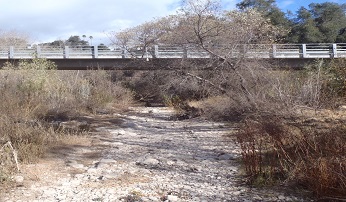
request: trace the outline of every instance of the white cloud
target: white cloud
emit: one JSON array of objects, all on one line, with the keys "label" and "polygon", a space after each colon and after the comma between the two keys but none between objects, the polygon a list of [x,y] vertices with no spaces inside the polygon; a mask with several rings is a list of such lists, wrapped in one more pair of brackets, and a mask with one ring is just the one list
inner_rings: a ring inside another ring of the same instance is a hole
[{"label": "white cloud", "polygon": [[[6,30],[10,30],[14,29],[23,32],[28,33],[36,42],[42,42],[53,41],[57,39],[66,39],[72,35],[93,35],[95,43],[99,41],[104,42],[107,37],[103,32],[115,31],[139,24],[151,20],[155,17],[159,17],[171,14],[176,10],[181,0],[86,0],[0,0],[0,29]],[[224,0],[229,7],[231,2],[234,2],[234,0]]]},{"label": "white cloud", "polygon": [[278,4],[279,7],[281,8],[285,8],[295,3],[294,0],[285,0],[279,3]]}]

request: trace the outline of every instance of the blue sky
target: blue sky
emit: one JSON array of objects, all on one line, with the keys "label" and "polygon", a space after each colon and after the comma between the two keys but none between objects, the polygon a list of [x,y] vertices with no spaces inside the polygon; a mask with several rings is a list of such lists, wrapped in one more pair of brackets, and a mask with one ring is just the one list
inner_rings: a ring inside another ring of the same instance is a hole
[{"label": "blue sky", "polygon": [[[81,35],[93,36],[93,42],[95,46],[101,43],[107,44],[110,42],[106,34],[112,31],[117,31],[149,21],[155,18],[164,16],[175,13],[180,4],[181,0],[91,0],[0,0],[0,30],[10,31],[13,30],[29,35],[32,43],[51,42],[55,40],[64,40],[73,35]],[[277,0],[277,4],[283,11],[290,10],[295,13],[302,5],[306,7],[312,2],[317,3],[328,2],[346,3],[346,0]],[[234,9],[236,4],[241,0],[221,0],[223,5],[228,9]]]},{"label": "blue sky", "polygon": [[293,12],[294,13],[302,6],[304,6],[306,8],[308,8],[308,5],[312,3],[319,3],[330,2],[334,2],[339,4],[346,3],[346,0],[278,0],[276,1],[278,6],[282,11],[286,11],[289,10]]}]

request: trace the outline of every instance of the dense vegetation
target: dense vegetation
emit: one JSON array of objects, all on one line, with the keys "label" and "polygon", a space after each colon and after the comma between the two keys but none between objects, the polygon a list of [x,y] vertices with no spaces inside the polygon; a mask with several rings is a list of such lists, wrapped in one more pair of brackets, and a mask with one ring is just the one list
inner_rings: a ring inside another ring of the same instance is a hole
[{"label": "dense vegetation", "polygon": [[[77,125],[77,127],[67,130],[62,123],[77,120],[81,116],[92,113],[96,113],[100,109],[118,110],[127,107],[132,100],[132,93],[124,88],[117,82],[113,81],[112,75],[104,71],[60,71],[54,70],[55,64],[44,59],[37,58],[30,61],[22,61],[16,67],[9,63],[0,71],[0,155],[0,182],[10,179],[11,174],[16,170],[15,156],[19,162],[29,163],[37,161],[41,157],[45,155],[48,148],[57,144],[64,139],[85,134],[88,132],[88,125]],[[15,153],[11,147],[15,148]]]},{"label": "dense vegetation", "polygon": [[[209,62],[203,65],[183,60],[180,64],[182,69],[170,72],[151,72],[141,73],[141,80],[127,83],[141,98],[160,97],[168,104],[175,107],[182,113],[181,119],[201,115],[213,120],[237,121],[239,128],[236,138],[242,149],[243,164],[250,183],[254,185],[270,185],[279,182],[302,186],[310,190],[321,199],[338,199],[346,196],[346,129],[343,123],[344,119],[334,118],[333,111],[345,103],[346,73],[345,61],[341,59],[327,62],[320,59],[300,70],[283,70],[259,61],[245,59],[242,54],[248,50],[238,44],[284,43],[282,42],[303,43],[345,42],[344,26],[346,25],[345,6],[334,3],[310,4],[309,9],[301,8],[295,18],[288,18],[286,14],[280,11],[273,0],[243,1],[238,4],[238,10],[230,11],[223,11],[216,1],[186,1],[181,11],[176,15],[161,18],[123,31],[110,34],[115,45],[125,48],[130,52],[134,46],[144,50],[155,44],[169,44],[198,47],[212,55]],[[236,60],[232,55],[234,49],[242,49]]]},{"label": "dense vegetation", "polygon": [[[46,122],[55,117],[73,116],[83,112],[94,112],[110,103],[126,103],[131,100],[132,92],[138,100],[151,101],[160,101],[176,108],[181,114],[180,118],[190,118],[194,116],[203,116],[209,119],[232,122],[236,121],[240,129],[234,137],[241,147],[244,169],[250,182],[254,185],[268,185],[280,182],[302,186],[310,190],[321,199],[334,199],[346,197],[346,129],[342,118],[330,114],[346,103],[346,61],[341,59],[328,62],[319,60],[300,70],[284,70],[257,60],[247,60],[244,56],[247,50],[238,44],[268,44],[281,42],[302,43],[346,42],[346,27],[345,4],[330,3],[310,4],[309,8],[300,8],[295,17],[289,17],[277,7],[274,0],[243,0],[238,5],[238,10],[224,11],[215,0],[187,0],[180,11],[175,15],[164,17],[123,31],[109,33],[114,45],[124,48],[129,52],[140,49],[152,52],[151,46],[157,44],[181,45],[187,49],[191,46],[208,52],[212,57],[204,64],[197,64],[184,59],[175,65],[181,67],[171,71],[162,71],[124,72],[122,77],[115,77],[103,71],[87,72],[73,72],[55,71],[53,64],[41,59],[21,63],[15,67],[9,64],[1,72],[0,90],[2,95],[0,110],[0,144],[11,142],[19,152],[19,160],[30,161],[32,156],[39,156],[44,153],[44,145],[57,139],[61,131],[55,130]],[[76,35],[61,43],[88,44]],[[0,180],[7,176],[6,171],[0,170]],[[232,55],[234,49],[241,50],[236,58]],[[8,155],[0,156],[3,160],[12,156],[10,149]]]}]

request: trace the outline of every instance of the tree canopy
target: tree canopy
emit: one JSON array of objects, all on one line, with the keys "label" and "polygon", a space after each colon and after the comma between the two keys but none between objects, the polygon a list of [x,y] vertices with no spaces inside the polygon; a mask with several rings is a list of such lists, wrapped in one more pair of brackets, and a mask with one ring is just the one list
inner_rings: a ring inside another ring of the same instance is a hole
[{"label": "tree canopy", "polygon": [[302,7],[298,10],[293,18],[289,18],[289,13],[285,13],[278,8],[275,0],[244,0],[237,4],[238,9],[243,10],[251,8],[256,9],[263,14],[263,16],[270,19],[272,24],[277,26],[281,26],[291,31],[285,38],[285,42],[296,43],[346,43],[346,4],[341,4],[329,2],[321,3],[311,3],[308,8]]},{"label": "tree canopy", "polygon": [[329,2],[324,3],[313,3],[309,5],[309,9],[302,7],[297,11],[296,17],[292,20],[293,22],[292,31],[288,37],[288,42],[301,43],[332,43],[336,42],[341,43],[346,43],[346,4],[340,4]]}]

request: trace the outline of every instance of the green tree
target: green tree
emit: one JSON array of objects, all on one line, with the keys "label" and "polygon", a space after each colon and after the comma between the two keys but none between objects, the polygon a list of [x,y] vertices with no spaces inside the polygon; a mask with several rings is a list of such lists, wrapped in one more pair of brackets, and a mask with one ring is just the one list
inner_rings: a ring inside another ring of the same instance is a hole
[{"label": "green tree", "polygon": [[345,16],[346,8],[346,4],[341,4],[326,2],[321,4],[317,3],[313,3],[309,5],[309,9],[302,7],[297,11],[297,17],[293,21],[294,23],[292,31],[289,36],[288,41],[296,43],[335,43],[333,42],[346,43],[346,14]]},{"label": "green tree", "polygon": [[298,10],[297,14],[297,18],[293,20],[295,20],[295,22],[291,32],[288,37],[288,41],[294,43],[321,43],[323,40],[323,36],[322,34],[316,25],[314,18],[310,11],[303,7],[302,7]]},{"label": "green tree", "polygon": [[54,46],[56,46],[61,47],[65,45],[65,42],[62,40],[56,40],[50,43],[49,44],[49,45]]},{"label": "green tree", "polygon": [[86,46],[90,44],[86,41],[85,40],[81,40],[79,36],[75,35],[76,36],[70,36],[69,39],[66,40],[65,44],[72,47],[77,46]]},{"label": "green tree", "polygon": [[109,50],[110,48],[104,44],[102,43],[101,42],[98,46],[99,49],[102,50]]},{"label": "green tree", "polygon": [[[324,42],[335,42],[339,39],[341,39],[341,35],[343,35],[339,32],[344,28],[346,27],[346,4],[342,5],[335,3],[330,2],[326,2],[326,3],[319,4],[313,3],[309,5],[310,8],[313,15],[315,19],[316,25],[319,29],[320,31],[323,35]],[[344,34],[343,32],[344,37],[346,36],[345,32]],[[341,42],[346,42],[346,41],[338,41]]]}]

